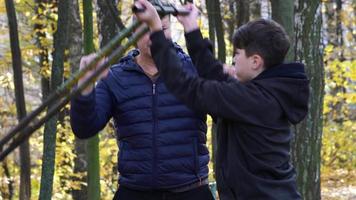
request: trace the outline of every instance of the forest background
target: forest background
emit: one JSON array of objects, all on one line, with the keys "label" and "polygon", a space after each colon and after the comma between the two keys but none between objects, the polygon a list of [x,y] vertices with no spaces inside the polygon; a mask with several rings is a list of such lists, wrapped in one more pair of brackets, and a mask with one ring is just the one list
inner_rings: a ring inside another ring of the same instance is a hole
[{"label": "forest background", "polygon": [[[305,62],[311,83],[310,111],[306,119],[298,125],[293,127],[293,131],[296,135],[292,143],[293,149],[291,153],[298,175],[298,187],[305,200],[324,199],[356,199],[356,110],[356,50],[355,46],[356,34],[356,0],[196,0],[195,2],[202,12],[200,23],[203,34],[214,42],[216,57],[229,64],[232,59],[231,37],[235,29],[248,21],[262,17],[275,20],[284,26],[293,42],[287,60]],[[131,10],[132,0],[0,0],[0,139],[28,113],[40,105],[43,100],[78,69],[81,56],[94,50],[98,51],[117,34],[131,23]],[[68,105],[57,115],[49,121],[16,150],[0,163],[0,199],[112,199],[117,187],[117,158],[118,150],[112,122],[96,137],[89,140],[80,140],[74,137],[69,124]],[[209,117],[208,145],[211,152],[210,172],[209,181],[214,183],[214,127]],[[184,34],[181,26],[172,17],[173,40],[185,47]],[[89,183],[88,177],[93,177]],[[87,160],[97,161],[92,163]]]}]

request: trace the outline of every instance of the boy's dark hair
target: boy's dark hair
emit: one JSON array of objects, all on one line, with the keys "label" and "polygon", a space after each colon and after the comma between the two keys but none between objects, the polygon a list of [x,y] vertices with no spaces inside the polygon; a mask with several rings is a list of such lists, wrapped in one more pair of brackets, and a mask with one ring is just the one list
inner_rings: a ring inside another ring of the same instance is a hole
[{"label": "boy's dark hair", "polygon": [[264,59],[264,68],[269,68],[282,63],[289,49],[290,45],[289,38],[283,27],[273,20],[260,19],[249,22],[242,26],[233,34],[233,40],[234,52],[236,48],[240,49],[244,49],[247,57],[256,54],[260,55]]}]

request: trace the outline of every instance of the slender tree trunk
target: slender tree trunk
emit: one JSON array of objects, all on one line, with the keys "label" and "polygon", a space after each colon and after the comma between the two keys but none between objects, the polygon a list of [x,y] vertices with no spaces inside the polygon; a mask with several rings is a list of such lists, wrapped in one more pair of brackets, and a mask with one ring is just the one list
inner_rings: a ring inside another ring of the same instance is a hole
[{"label": "slender tree trunk", "polygon": [[[215,38],[217,39],[218,51],[218,59],[222,61],[223,62],[225,62],[226,58],[226,49],[224,37],[223,22],[221,14],[221,10],[219,1],[217,0],[206,0],[206,6],[208,15],[209,29],[209,37],[212,43],[215,44]],[[213,163],[213,167],[214,177],[215,175],[215,162],[217,145],[216,136],[216,124],[217,123],[213,122],[211,130],[212,144],[212,157],[211,159]]]},{"label": "slender tree trunk", "polygon": [[[324,37],[327,39],[327,44],[330,44],[335,46],[339,46],[341,47],[344,43],[343,39],[342,18],[341,20],[342,4],[343,6],[342,0],[334,0],[332,1],[328,1],[323,3],[325,8],[325,20],[327,21],[326,34],[328,34]],[[340,53],[339,55],[335,55],[338,56],[342,56]],[[337,51],[342,53],[342,49],[341,51]]]},{"label": "slender tree trunk", "polygon": [[230,19],[229,21],[228,19],[228,27],[229,39],[231,42],[232,38],[232,37],[236,29],[237,29],[241,26],[249,21],[250,13],[249,8],[250,10],[250,4],[251,4],[256,1],[256,2],[259,0],[253,0],[247,1],[249,0],[229,0],[229,9],[231,14]]},{"label": "slender tree trunk", "polygon": [[[17,21],[15,8],[14,4],[12,0],[5,0],[9,27],[9,31],[11,47],[12,62],[13,68],[14,77],[15,93],[16,99],[17,117],[19,121],[26,116],[26,106],[25,102],[23,82],[22,71],[22,61],[17,26]],[[30,199],[31,195],[31,180],[30,161],[29,144],[29,140],[26,140],[20,147],[20,199],[25,200]]]},{"label": "slender tree trunk", "polygon": [[[208,18],[209,30],[209,38],[212,43],[214,52],[215,55],[215,39],[216,27],[215,18],[214,16],[216,11],[214,5],[214,1],[210,0],[206,0],[206,6]],[[212,155],[211,159],[213,164],[213,176],[215,177],[216,166],[215,163],[217,146],[216,135],[216,123],[214,122],[213,121],[211,129],[212,147]]]},{"label": "slender tree trunk", "polygon": [[[49,61],[48,57],[49,51],[47,47],[43,44],[46,39],[45,30],[47,27],[42,23],[35,23],[34,28],[34,30],[36,34],[36,43],[39,50],[39,62],[41,77],[42,102],[46,99],[49,94],[50,90],[50,86],[49,77],[45,72],[49,67]],[[44,4],[48,4],[47,0],[35,0],[36,7],[35,5],[36,18],[40,21],[45,20],[44,12],[39,11],[41,10],[45,10],[45,8]]]},{"label": "slender tree trunk", "polygon": [[[58,86],[63,82],[63,75],[64,53],[67,44],[68,32],[68,12],[69,4],[68,0],[62,0],[58,2],[58,15],[57,30],[54,36],[54,52],[52,68],[51,73],[51,92],[55,91]],[[53,187],[53,180],[55,161],[56,134],[56,129],[58,114],[53,117],[45,124],[44,139],[44,144],[42,164],[42,170],[40,192],[40,199],[43,200],[51,199]]]},{"label": "slender tree trunk", "polygon": [[250,4],[248,0],[237,0],[237,4],[236,11],[237,9],[236,16],[237,26],[239,27],[248,22],[250,14],[249,9]]},{"label": "slender tree trunk", "polygon": [[325,7],[325,16],[324,20],[326,20],[327,26],[325,27],[326,31],[325,29],[326,34],[325,37],[327,40],[327,44],[331,44],[332,45],[337,46],[337,36],[336,31],[337,21],[336,16],[338,15],[335,15],[336,9],[333,7],[336,6],[334,1],[328,1],[323,3]]},{"label": "slender tree trunk", "polygon": [[3,196],[1,196],[5,199],[7,199],[12,200],[14,195],[14,191],[13,184],[14,182],[11,176],[10,171],[8,165],[6,161],[6,158],[1,164],[4,171],[4,173],[6,177],[8,180],[8,184],[7,184],[9,193],[2,193]]},{"label": "slender tree trunk", "polygon": [[215,24],[217,41],[218,49],[218,59],[224,63],[225,63],[226,59],[226,49],[223,25],[223,22],[221,14],[221,10],[219,0],[211,0],[214,1],[215,15],[215,21],[214,19]]},{"label": "slender tree trunk", "polygon": [[304,199],[311,199],[316,200],[321,198],[320,185],[320,156],[322,132],[322,118],[324,79],[324,72],[322,55],[323,51],[321,44],[321,5],[320,0],[297,0],[295,6],[295,57],[297,61],[300,61],[306,64],[306,70],[309,77],[311,90],[309,102],[310,107],[307,117],[299,125],[294,127],[295,135],[295,139],[293,143],[292,155],[293,161],[297,171],[297,177],[298,187]]},{"label": "slender tree trunk", "polygon": [[[340,62],[341,62],[345,61],[344,50],[344,45],[342,21],[341,13],[342,11],[342,0],[336,0],[335,5],[336,3],[336,17],[335,21],[336,25],[336,39],[335,43],[336,47],[339,47],[340,49],[335,56]],[[340,100],[340,102],[336,103],[333,107],[334,112],[330,113],[335,113],[334,117],[335,115],[334,121],[339,123],[342,124],[342,123],[345,119],[345,115],[342,108],[346,103],[346,99],[342,99],[344,100]],[[330,93],[334,94],[332,95],[336,95],[339,93],[343,93],[345,94],[347,92],[345,87],[343,85],[339,85],[332,89]],[[341,82],[347,82],[347,81],[345,76],[341,76],[340,78],[339,76]],[[342,66],[338,65],[337,68],[342,68]]]},{"label": "slender tree trunk", "polygon": [[[217,42],[218,50],[218,58],[221,62],[225,63],[226,61],[226,49],[223,25],[223,22],[221,14],[221,10],[219,0],[212,0],[213,2],[212,4],[214,12],[213,19],[214,17],[215,30]],[[213,146],[214,160],[216,157],[217,143],[216,136],[217,124],[213,123],[212,128],[212,142]],[[215,163],[214,165],[214,176],[215,174]]]},{"label": "slender tree trunk", "polygon": [[[78,0],[73,0],[70,5],[69,12],[69,21],[71,22],[69,26],[69,37],[68,41],[69,45],[69,60],[71,68],[71,72],[73,73],[79,69],[80,59],[82,55],[83,42],[82,39],[82,27],[79,10],[79,5]],[[73,200],[84,200],[88,199],[87,192],[88,192],[87,187],[84,183],[86,182],[87,178],[87,159],[86,154],[87,156],[86,147],[86,140],[82,140],[75,137],[75,149],[76,157],[74,160],[74,173],[77,175],[81,175],[80,179],[76,176],[72,177],[73,181],[80,182],[80,189],[72,191]]]},{"label": "slender tree trunk", "polygon": [[119,29],[123,29],[123,26],[119,27],[118,26],[117,24],[123,24],[118,16],[114,16],[115,13],[119,13],[117,9],[116,8],[116,0],[96,0],[96,10],[98,22],[99,37],[100,47],[102,47],[106,45],[117,33],[118,35]]},{"label": "slender tree trunk", "polygon": [[261,18],[261,0],[250,0],[250,20],[253,20]]},{"label": "slender tree trunk", "polygon": [[[99,138],[98,134],[89,139],[87,144],[87,148],[88,158],[87,156],[88,164],[88,200],[100,200],[100,178],[99,155]],[[92,15],[93,11],[92,4],[91,0],[83,0],[84,26],[84,52],[86,55],[94,52],[93,35],[93,17]]]},{"label": "slender tree trunk", "polygon": [[[353,2],[352,7],[353,13],[355,13],[356,13],[356,0],[351,1]],[[354,27],[355,26],[352,25],[348,26],[349,33],[350,31],[351,33],[354,31]],[[350,41],[354,42],[352,43],[355,44],[356,38],[356,34],[353,34],[353,39]],[[355,14],[354,15],[355,18]]]},{"label": "slender tree trunk", "polygon": [[285,29],[289,36],[291,42],[291,46],[286,58],[287,61],[292,61],[294,58],[294,1],[292,0],[271,0],[272,14],[272,19],[281,24]]},{"label": "slender tree trunk", "polygon": [[74,177],[73,180],[74,181],[80,182],[80,189],[76,190],[73,190],[72,193],[73,200],[87,200],[88,198],[88,186],[82,183],[86,183],[87,178],[87,169],[88,165],[87,156],[87,151],[86,147],[87,145],[87,141],[85,140],[81,140],[76,138],[75,141],[75,151],[77,156],[74,161],[75,162],[74,167],[74,173],[81,176],[80,178]]},{"label": "slender tree trunk", "polygon": [[[341,47],[343,45],[344,45],[343,37],[342,20],[341,14],[342,10],[342,0],[336,0],[336,28],[337,44]],[[343,55],[343,51],[342,50],[340,55],[341,59],[343,62],[345,59]]]},{"label": "slender tree trunk", "polygon": [[[100,47],[101,48],[108,44],[111,39],[116,35],[118,34],[119,30],[125,28],[121,25],[122,23],[120,18],[118,15],[119,11],[117,10],[116,5],[117,4],[116,0],[97,0],[97,5],[96,9],[98,25],[100,44],[99,43]],[[117,178],[114,176],[117,174],[118,168],[117,170],[117,165],[114,165],[113,168],[112,180],[114,185],[117,185]],[[111,134],[107,137],[115,137],[115,136]],[[111,12],[107,13],[109,9]],[[113,13],[117,13],[114,16]],[[116,26],[112,25],[116,23]],[[103,138],[106,139],[111,139],[109,138]],[[104,134],[107,135],[109,134]]]},{"label": "slender tree trunk", "polygon": [[271,4],[270,0],[260,0],[261,4],[261,17],[263,18],[267,18],[267,19],[271,18]]},{"label": "slender tree trunk", "polygon": [[[69,1],[68,10],[68,33],[67,46],[64,48],[68,51],[64,55],[64,63],[68,63],[71,55],[69,55],[73,49],[79,53],[76,57],[76,59],[80,60],[82,43],[82,33],[80,19],[78,2],[77,0]],[[68,196],[72,194],[73,187],[68,187],[67,185],[77,179],[79,184],[78,176],[76,176],[71,173],[59,173],[59,180],[60,188],[62,188],[64,194],[65,192]],[[59,150],[57,154],[60,158],[56,164],[56,168],[60,166],[60,167],[68,170],[73,168],[73,173],[74,171],[72,164],[73,160],[75,162],[76,157],[72,158],[67,152]],[[74,141],[68,140],[68,137],[72,136],[73,133],[70,131],[58,131],[57,142],[57,146],[62,146],[71,145]],[[61,125],[64,129],[69,128],[69,107],[64,107],[58,116],[58,125]],[[67,81],[68,76],[64,75],[63,80]],[[75,37],[80,33],[79,37]],[[86,170],[84,169],[84,175]],[[85,190],[79,192],[85,192]],[[79,21],[79,27],[78,24],[78,19]],[[83,184],[79,186],[84,186]],[[72,71],[72,68],[69,70]],[[74,12],[78,12],[77,14]]]},{"label": "slender tree trunk", "polygon": [[228,14],[229,16],[227,20],[226,18],[227,27],[228,37],[229,41],[232,41],[232,38],[235,31],[237,27],[237,23],[236,18],[237,14],[236,13],[237,5],[236,7],[237,2],[234,0],[229,0],[228,3],[229,12]]},{"label": "slender tree trunk", "polygon": [[211,0],[206,0],[206,6],[208,18],[209,30],[209,38],[213,45],[213,49],[215,50],[215,23],[214,12],[215,14],[214,2]]}]

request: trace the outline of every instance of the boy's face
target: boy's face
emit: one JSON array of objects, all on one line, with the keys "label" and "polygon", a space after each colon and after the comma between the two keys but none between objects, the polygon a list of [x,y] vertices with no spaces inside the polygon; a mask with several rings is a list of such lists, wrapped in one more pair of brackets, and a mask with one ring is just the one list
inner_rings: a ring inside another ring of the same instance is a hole
[{"label": "boy's face", "polygon": [[[148,32],[137,41],[137,47],[140,51],[141,56],[142,55],[151,57],[150,47],[151,45],[150,36],[150,32]],[[162,18],[162,28],[166,37],[170,39],[171,38],[170,21],[169,17],[165,16],[167,17]],[[137,29],[139,30],[143,29],[144,26],[142,26]]]},{"label": "boy's face", "polygon": [[255,54],[248,57],[247,58],[246,53],[244,49],[240,49],[236,48],[235,50],[235,54],[233,59],[234,61],[234,67],[236,71],[236,75],[238,80],[241,82],[245,82],[253,79],[254,78],[264,70],[263,65],[263,60],[260,56]]}]

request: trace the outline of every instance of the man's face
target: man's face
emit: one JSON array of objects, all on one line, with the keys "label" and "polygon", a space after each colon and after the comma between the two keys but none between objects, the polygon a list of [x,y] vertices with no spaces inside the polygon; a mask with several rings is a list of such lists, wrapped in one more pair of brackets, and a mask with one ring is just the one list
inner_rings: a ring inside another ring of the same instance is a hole
[{"label": "man's face", "polygon": [[[140,54],[143,56],[147,56],[151,57],[150,46],[151,46],[150,33],[151,32],[147,32],[145,35],[140,38],[137,42],[137,47],[140,51]],[[167,16],[163,18],[162,19],[162,28],[166,37],[166,38],[171,39],[170,20],[171,19]],[[143,26],[142,26],[137,29],[139,30],[143,29]]]}]

